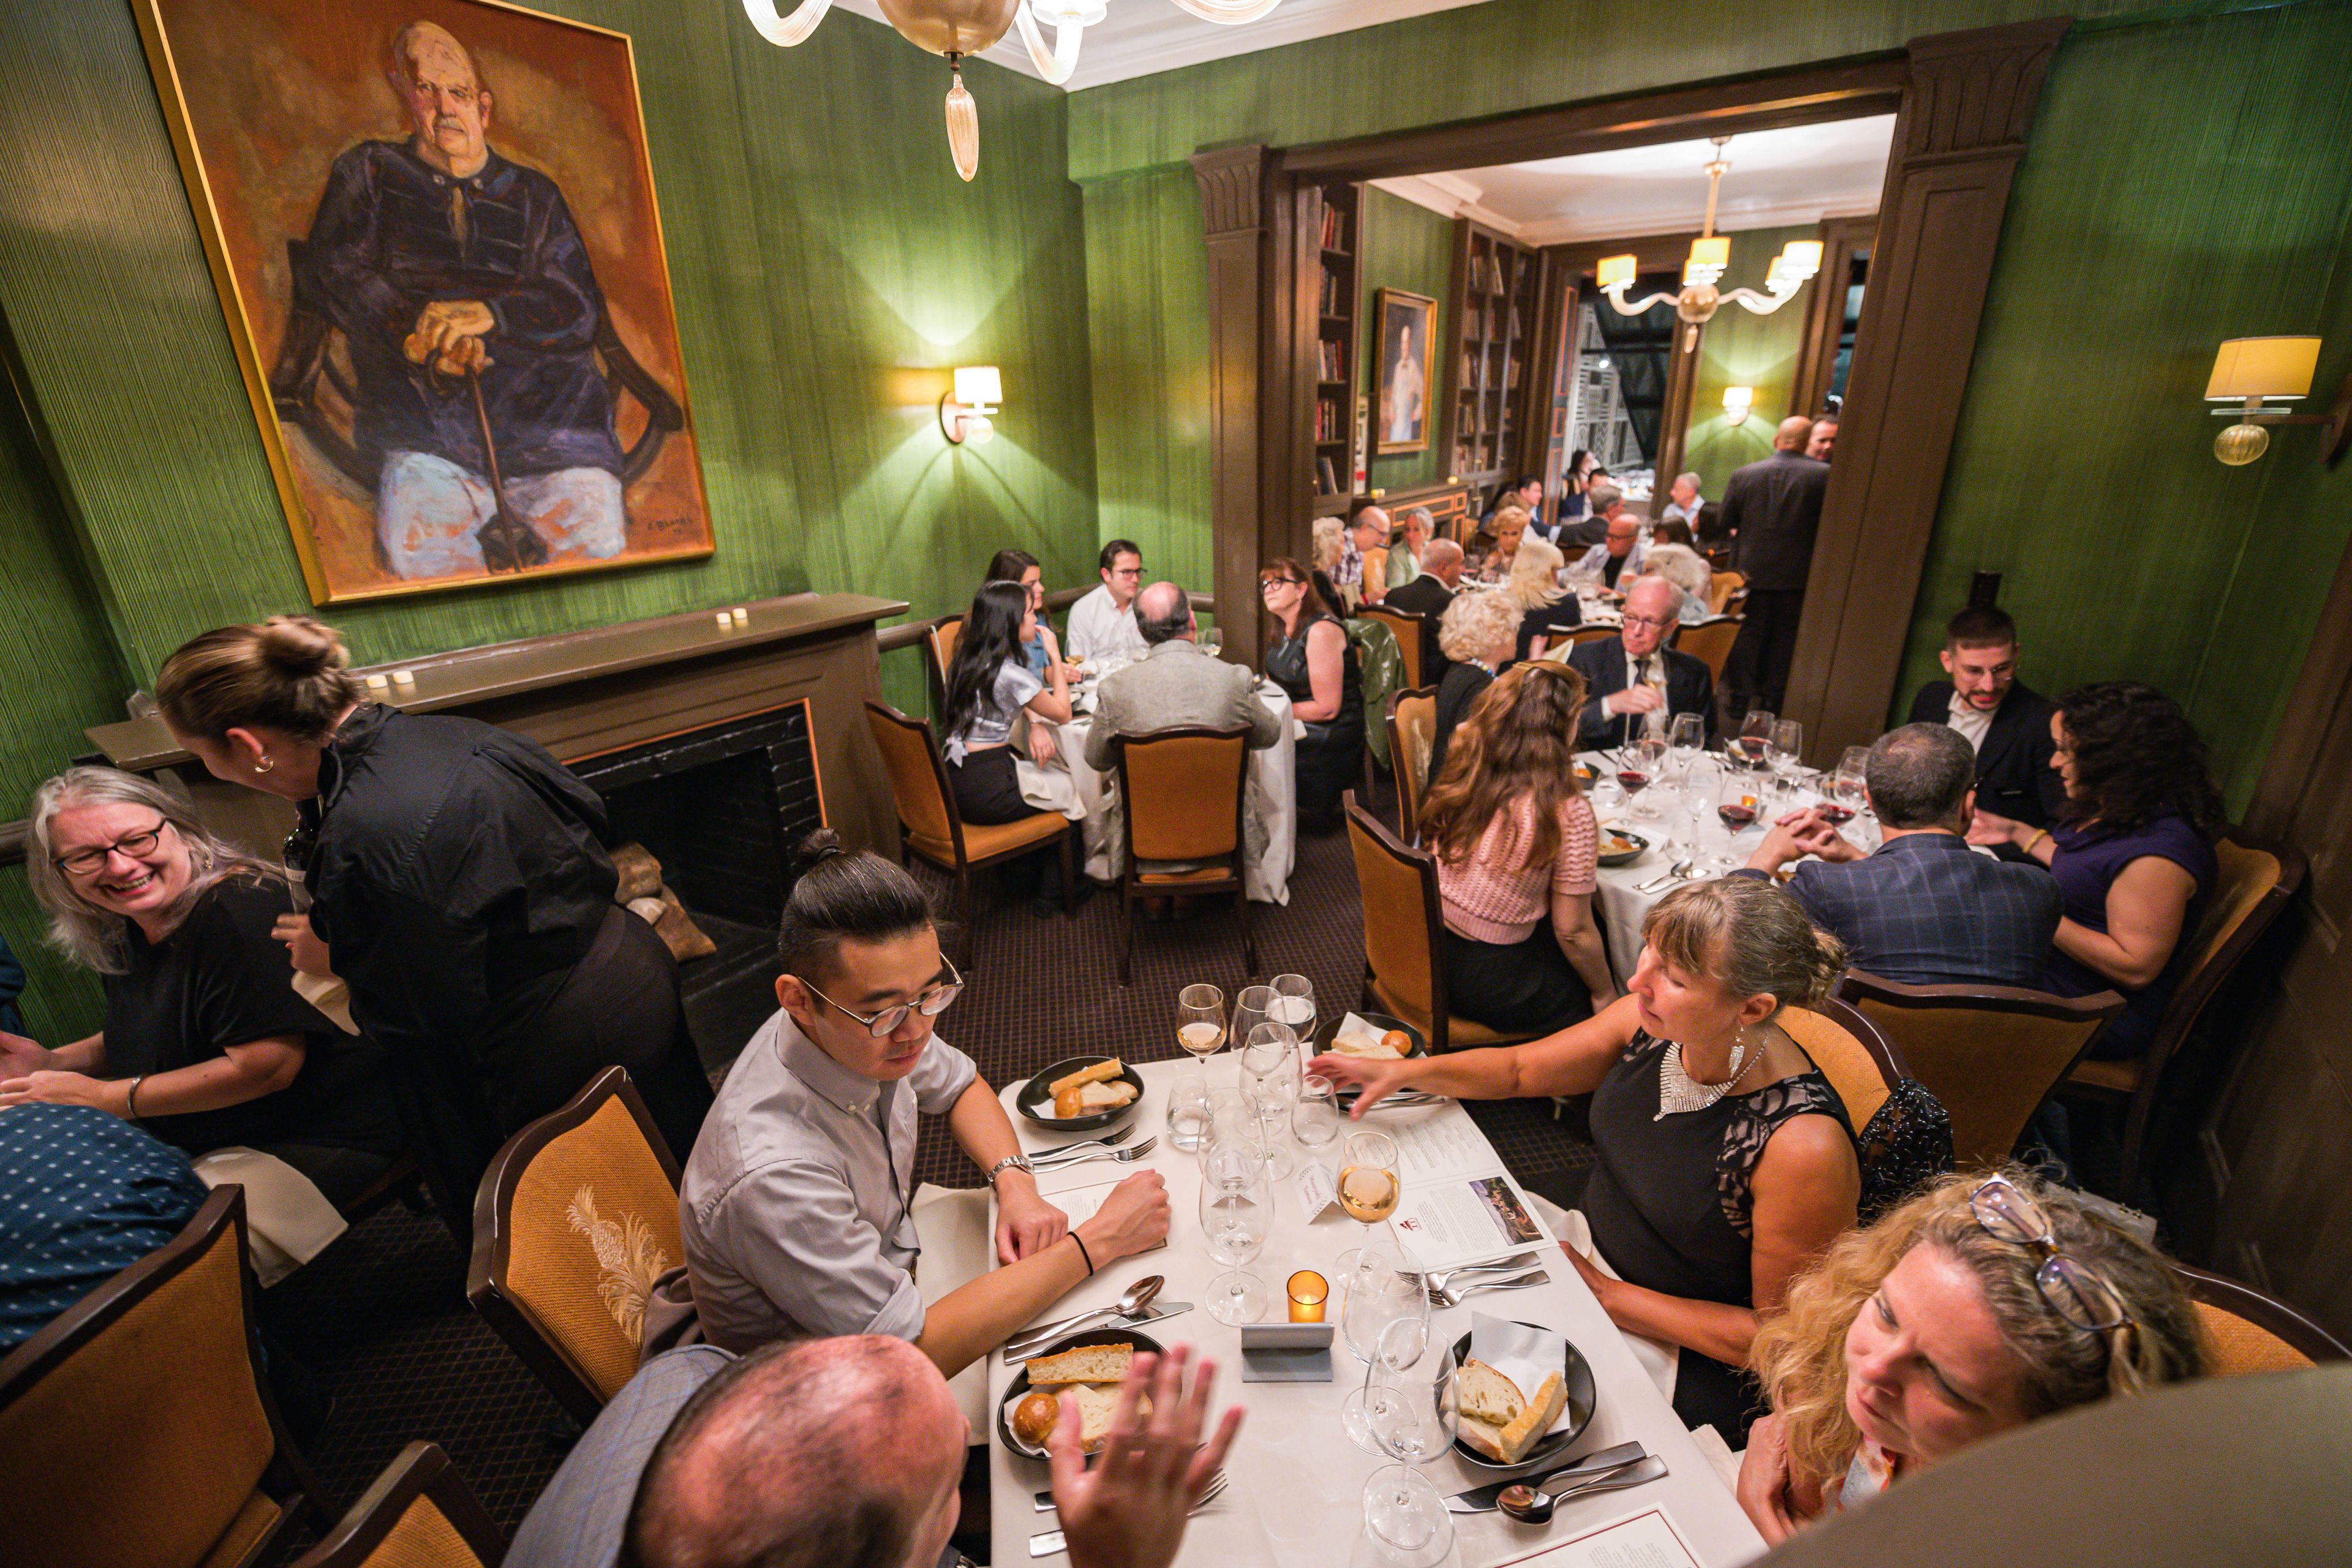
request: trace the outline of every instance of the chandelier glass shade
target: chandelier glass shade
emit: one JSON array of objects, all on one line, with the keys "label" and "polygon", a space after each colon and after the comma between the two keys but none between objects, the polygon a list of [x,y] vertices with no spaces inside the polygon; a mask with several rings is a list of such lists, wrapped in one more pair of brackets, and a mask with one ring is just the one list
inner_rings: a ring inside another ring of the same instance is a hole
[{"label": "chandelier glass shade", "polygon": [[1736,301],[1754,314],[1775,312],[1820,270],[1823,249],[1821,241],[1789,241],[1767,270],[1764,294],[1742,287],[1722,291],[1717,285],[1729,266],[1729,237],[1714,233],[1721,178],[1730,167],[1725,151],[1731,137],[1712,138],[1717,155],[1705,166],[1710,182],[1703,234],[1694,240],[1682,271],[1682,286],[1678,294],[1656,293],[1630,303],[1624,297],[1639,273],[1638,257],[1629,253],[1601,258],[1598,264],[1597,286],[1619,314],[1639,315],[1664,302],[1675,304],[1678,319],[1685,324],[1682,347],[1685,353],[1696,348],[1698,326],[1710,320],[1726,301]]},{"label": "chandelier glass shade", "polygon": [[[952,79],[945,107],[951,155],[959,175],[969,183],[978,172],[978,105],[961,78],[961,59],[992,47],[1016,26],[1034,69],[1054,86],[1067,83],[1076,67],[1085,28],[1104,19],[1109,0],[875,0],[886,17],[902,36],[928,51],[948,58]],[[802,0],[788,15],[778,11],[777,0],[742,0],[744,10],[759,36],[780,47],[796,47],[812,36],[834,0]],[[1172,0],[1184,12],[1213,24],[1235,26],[1257,21],[1274,11],[1281,0]],[[1045,34],[1054,29],[1050,47]]]}]

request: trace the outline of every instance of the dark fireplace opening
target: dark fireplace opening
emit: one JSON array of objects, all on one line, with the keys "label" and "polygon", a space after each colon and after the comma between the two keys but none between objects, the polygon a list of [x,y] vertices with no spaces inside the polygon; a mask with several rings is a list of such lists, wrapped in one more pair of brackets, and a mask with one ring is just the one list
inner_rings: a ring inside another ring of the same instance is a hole
[{"label": "dark fireplace opening", "polygon": [[774,1012],[775,934],[789,884],[791,848],[824,824],[807,705],[803,700],[759,715],[695,730],[572,763],[572,771],[604,795],[613,845],[639,844],[662,865],[662,879],[717,950],[680,964],[680,986],[688,1020],[705,1067],[716,1074],[729,1067],[753,1031]]}]

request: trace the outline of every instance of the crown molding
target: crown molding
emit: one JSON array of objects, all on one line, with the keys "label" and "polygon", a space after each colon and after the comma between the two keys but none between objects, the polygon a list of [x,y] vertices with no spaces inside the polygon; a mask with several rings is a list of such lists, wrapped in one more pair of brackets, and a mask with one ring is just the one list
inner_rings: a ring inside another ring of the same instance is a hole
[{"label": "crown molding", "polygon": [[1525,238],[1522,223],[1482,205],[1483,189],[1472,182],[1450,172],[1376,179],[1368,183],[1391,195],[1448,218],[1465,217],[1515,239]]},{"label": "crown molding", "polygon": [[[1637,216],[1579,215],[1524,223],[1517,237],[1526,244],[1545,246],[1612,237],[1633,232],[1654,234],[1699,230],[1706,217],[1703,203],[1682,210],[1645,211]],[[1879,209],[1875,196],[1865,199],[1788,202],[1717,216],[1717,232],[1727,233],[1811,224],[1832,218],[1872,216]]]}]

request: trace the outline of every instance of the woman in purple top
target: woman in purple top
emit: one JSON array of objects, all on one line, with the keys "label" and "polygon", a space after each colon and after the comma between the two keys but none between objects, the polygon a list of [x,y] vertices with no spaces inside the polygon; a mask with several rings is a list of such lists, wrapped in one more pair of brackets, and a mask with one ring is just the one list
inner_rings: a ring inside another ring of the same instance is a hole
[{"label": "woman in purple top", "polygon": [[2150,1044],[2184,962],[2183,937],[2193,931],[2220,868],[2210,841],[2222,822],[2221,797],[2208,773],[2206,745],[2179,706],[2154,688],[2119,680],[2081,687],[2063,697],[2051,722],[2055,749],[2052,763],[2067,785],[2066,820],[2046,831],[1979,811],[1971,840],[2011,843],[2050,867],[2065,900],[2044,983],[2049,991],[2072,997],[2114,988],[2128,1003],[2093,1047],[2093,1056],[2111,1060],[2137,1057]]}]

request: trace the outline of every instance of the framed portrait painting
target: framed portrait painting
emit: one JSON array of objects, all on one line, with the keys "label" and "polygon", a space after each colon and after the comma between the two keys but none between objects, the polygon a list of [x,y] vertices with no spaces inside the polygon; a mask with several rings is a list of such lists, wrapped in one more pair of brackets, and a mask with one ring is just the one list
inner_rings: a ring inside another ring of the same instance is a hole
[{"label": "framed portrait painting", "polygon": [[1422,451],[1429,446],[1430,413],[1433,396],[1431,353],[1434,322],[1434,301],[1431,297],[1382,287],[1376,290],[1374,319],[1378,332],[1378,375],[1374,450],[1381,455]]},{"label": "framed portrait painting", "polygon": [[296,550],[314,602],[323,604],[705,555],[713,546],[628,36],[490,0],[133,0],[142,37]]}]

